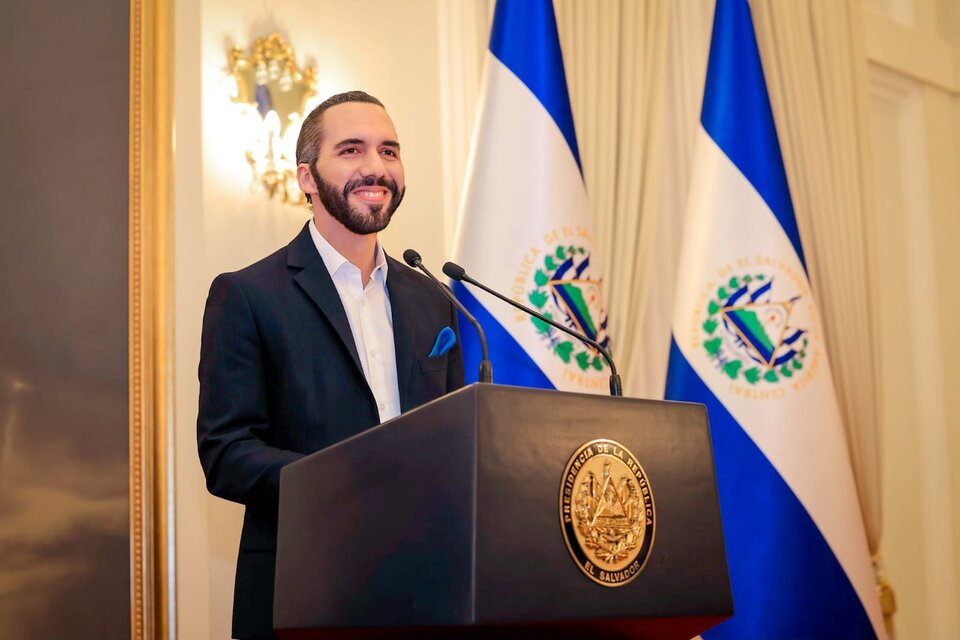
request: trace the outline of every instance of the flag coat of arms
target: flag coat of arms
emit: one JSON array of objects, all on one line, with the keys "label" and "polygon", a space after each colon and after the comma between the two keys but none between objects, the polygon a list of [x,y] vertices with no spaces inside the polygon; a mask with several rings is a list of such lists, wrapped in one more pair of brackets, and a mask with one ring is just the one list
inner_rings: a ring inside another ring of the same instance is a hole
[{"label": "flag coat of arms", "polygon": [[666,398],[706,404],[709,415],[735,612],[733,617],[704,635],[708,638],[865,638],[886,637],[865,532],[819,317],[809,283],[747,0],[717,0],[717,4],[678,275]]},{"label": "flag coat of arms", "polygon": [[[593,251],[593,237],[552,0],[498,0],[495,11],[467,177],[454,245],[454,260],[480,282],[609,347],[602,287]],[[610,372],[601,355],[574,338],[502,302],[455,282],[452,287],[460,301],[484,325],[496,383],[567,390],[607,392]],[[468,383],[475,380],[481,358],[479,342],[470,330],[463,330],[462,341]]]}]

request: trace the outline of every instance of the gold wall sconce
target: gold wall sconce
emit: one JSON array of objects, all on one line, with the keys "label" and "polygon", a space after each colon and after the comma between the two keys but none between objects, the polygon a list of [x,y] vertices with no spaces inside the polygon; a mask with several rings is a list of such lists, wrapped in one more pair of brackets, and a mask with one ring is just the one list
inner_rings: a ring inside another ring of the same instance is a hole
[{"label": "gold wall sconce", "polygon": [[302,70],[297,65],[293,48],[276,31],[268,36],[256,39],[248,57],[240,47],[235,47],[229,52],[228,65],[229,74],[236,84],[235,94],[230,99],[245,111],[243,122],[249,123],[245,156],[252,170],[254,187],[286,203],[303,204],[306,200],[297,183],[295,147],[308,100],[316,95],[316,75],[314,67],[307,67]]}]

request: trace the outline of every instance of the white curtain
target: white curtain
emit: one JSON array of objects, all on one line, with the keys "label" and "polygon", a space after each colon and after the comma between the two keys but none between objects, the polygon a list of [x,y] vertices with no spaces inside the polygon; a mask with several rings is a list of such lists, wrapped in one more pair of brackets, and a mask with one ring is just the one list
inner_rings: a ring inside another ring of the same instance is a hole
[{"label": "white curtain", "polygon": [[844,418],[871,549],[875,553],[879,547],[881,519],[878,413],[880,407],[874,302],[871,289],[869,245],[865,220],[869,210],[869,182],[868,121],[864,113],[867,97],[866,58],[863,48],[860,3],[852,0],[756,1],[753,8],[759,44],[812,285],[823,320],[836,388]]}]

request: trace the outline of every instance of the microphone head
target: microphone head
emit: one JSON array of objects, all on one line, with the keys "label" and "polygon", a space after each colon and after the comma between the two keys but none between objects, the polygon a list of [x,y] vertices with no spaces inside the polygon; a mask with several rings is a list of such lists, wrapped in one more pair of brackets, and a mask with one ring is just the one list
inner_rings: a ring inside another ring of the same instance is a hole
[{"label": "microphone head", "polygon": [[461,281],[466,271],[460,266],[451,262],[446,262],[442,268],[443,273],[452,279],[457,281]]},{"label": "microphone head", "polygon": [[404,261],[411,267],[417,268],[418,263],[423,263],[420,255],[417,251],[408,248],[404,251],[403,256]]}]

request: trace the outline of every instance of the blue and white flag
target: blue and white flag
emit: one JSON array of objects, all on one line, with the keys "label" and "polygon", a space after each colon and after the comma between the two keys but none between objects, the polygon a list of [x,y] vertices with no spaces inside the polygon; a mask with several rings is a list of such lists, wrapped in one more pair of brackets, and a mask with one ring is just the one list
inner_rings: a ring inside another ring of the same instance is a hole
[{"label": "blue and white flag", "polygon": [[[454,247],[454,260],[477,280],[594,339],[607,349],[607,322],[598,267],[593,260],[593,236],[552,0],[497,0],[476,125]],[[574,338],[479,291],[454,282],[455,295],[479,319],[487,334],[495,382],[520,386],[603,392],[609,390],[609,370],[601,356]],[[461,332],[468,383],[475,380],[481,357],[477,336],[468,328]]]},{"label": "blue and white flag", "polygon": [[819,316],[814,304],[747,1],[717,0],[716,11],[679,268],[666,398],[706,404],[710,421],[735,612],[734,617],[704,635],[709,638],[865,638],[886,637],[866,537]]}]

